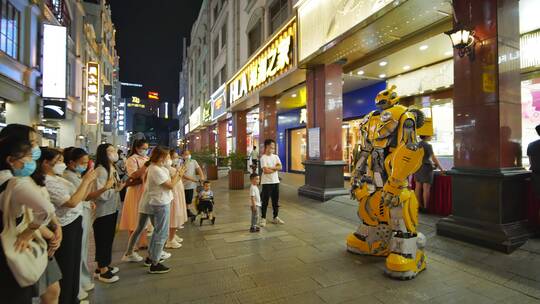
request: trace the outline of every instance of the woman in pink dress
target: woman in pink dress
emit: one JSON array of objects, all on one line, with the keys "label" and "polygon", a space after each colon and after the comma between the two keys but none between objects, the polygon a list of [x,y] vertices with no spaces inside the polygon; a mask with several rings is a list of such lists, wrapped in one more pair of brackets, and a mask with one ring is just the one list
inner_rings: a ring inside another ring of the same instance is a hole
[{"label": "woman in pink dress", "polygon": [[[144,191],[144,184],[142,181],[146,173],[147,168],[145,164],[148,160],[147,154],[148,150],[148,142],[144,139],[139,139],[134,141],[131,151],[126,162],[126,168],[129,178],[127,182],[127,190],[123,206],[119,227],[120,229],[129,231],[130,236],[136,228],[138,223],[138,216],[139,202]],[[139,243],[139,247],[145,247],[147,242],[144,234]]]},{"label": "woman in pink dress", "polygon": [[[173,201],[171,205],[169,232],[169,237],[165,247],[169,249],[176,249],[182,247],[181,242],[184,240],[176,235],[176,230],[183,228],[183,224],[188,221],[184,192],[184,188],[183,183],[177,183],[173,191]],[[171,149],[170,154],[172,162],[172,166],[169,168],[171,176],[175,175],[177,170],[181,170],[180,176],[184,176],[185,168],[179,164],[179,156],[177,152]]]}]

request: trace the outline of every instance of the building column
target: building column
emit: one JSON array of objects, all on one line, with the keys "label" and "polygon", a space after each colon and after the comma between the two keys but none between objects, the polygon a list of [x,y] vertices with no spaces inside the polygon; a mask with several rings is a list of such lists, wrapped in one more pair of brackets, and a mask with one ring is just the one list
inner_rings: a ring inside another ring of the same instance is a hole
[{"label": "building column", "polygon": [[201,150],[205,150],[209,148],[209,139],[208,137],[209,129],[208,127],[204,129],[202,129],[200,134]]},{"label": "building column", "polygon": [[342,66],[337,64],[315,66],[307,72],[306,78],[307,96],[307,132],[308,154],[305,163],[305,185],[299,188],[298,193],[321,201],[325,201],[340,195],[345,195],[349,193],[344,187],[344,167],[346,163],[342,159]]},{"label": "building column", "polygon": [[247,124],[246,117],[247,111],[238,111],[233,113],[233,132],[234,140],[233,140],[235,144],[234,151],[241,154],[247,155]]},{"label": "building column", "polygon": [[227,133],[228,121],[226,120],[222,120],[218,122],[218,127],[217,125],[218,131],[218,155],[221,156],[227,156]]},{"label": "building column", "polygon": [[212,152],[213,153],[215,152],[216,138],[215,134],[216,130],[216,125],[215,125],[208,127],[208,135],[207,133],[208,141],[208,147]]},{"label": "building column", "polygon": [[[519,0],[485,0],[481,1],[453,0],[458,21],[465,22],[471,20],[470,26],[475,30],[478,41],[475,48],[475,57],[472,61],[466,56],[461,58],[455,55],[454,60],[454,132],[455,136],[454,161],[454,168],[449,172],[452,176],[452,196],[453,206],[452,215],[439,221],[437,225],[438,234],[506,252],[511,252],[526,242],[529,235],[525,228],[526,210],[526,188],[525,180],[528,176],[521,163],[521,120],[520,65],[519,56],[507,56],[519,52]],[[505,62],[497,62],[501,56],[511,58]]]},{"label": "building column", "polygon": [[261,97],[259,101],[259,151],[261,154],[264,149],[264,140],[271,139],[277,142],[277,106],[275,97]]}]

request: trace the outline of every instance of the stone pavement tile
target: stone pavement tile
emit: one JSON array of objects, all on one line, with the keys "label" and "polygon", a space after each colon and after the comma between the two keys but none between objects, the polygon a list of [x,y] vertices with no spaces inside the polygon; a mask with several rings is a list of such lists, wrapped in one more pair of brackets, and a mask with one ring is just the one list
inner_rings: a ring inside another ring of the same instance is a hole
[{"label": "stone pavement tile", "polygon": [[275,301],[269,302],[269,304],[325,304],[325,302],[318,296],[315,293],[311,292],[301,294],[290,297],[280,299]]},{"label": "stone pavement tile", "polygon": [[253,263],[236,265],[232,267],[238,276],[242,276],[260,273],[270,272],[281,269],[299,268],[305,266],[302,262],[296,258],[292,257],[287,257],[289,258],[284,258],[273,261],[266,261],[260,260]]},{"label": "stone pavement tile", "polygon": [[375,282],[368,279],[361,280],[357,280],[321,289],[315,292],[327,303],[340,303],[348,300],[361,299],[368,297],[373,294],[382,290],[383,286]]},{"label": "stone pavement tile", "polygon": [[458,289],[453,292],[445,294],[430,300],[430,303],[437,304],[491,304],[495,302],[491,299],[482,295],[475,293],[467,289]]},{"label": "stone pavement tile", "polygon": [[510,280],[503,285],[527,295],[535,298],[540,299],[540,282],[533,280],[528,279],[523,277],[515,276]]},{"label": "stone pavement tile", "polygon": [[489,282],[483,281],[478,283],[477,283],[470,287],[468,289],[476,293],[487,297],[495,301],[502,301],[508,299],[516,298],[523,294],[519,292],[500,285]]},{"label": "stone pavement tile", "polygon": [[250,233],[249,231],[245,230],[244,232],[236,236],[229,236],[224,239],[228,243],[240,242],[252,240],[264,240],[269,238],[280,237],[288,235],[288,232],[284,231],[273,231],[269,232],[262,230],[258,233]]},{"label": "stone pavement tile", "polygon": [[241,303],[238,299],[234,294],[224,294],[226,295],[221,295],[209,297],[187,302],[185,303],[194,304],[239,304]]},{"label": "stone pavement tile", "polygon": [[235,293],[242,304],[246,304],[265,303],[284,298],[290,297],[319,289],[321,285],[309,278],[304,279],[290,282],[280,283],[273,285],[254,288]]},{"label": "stone pavement tile", "polygon": [[174,303],[180,303],[188,301],[192,301],[208,297],[246,290],[251,290],[256,287],[252,280],[246,276],[245,278],[229,279],[216,279],[206,282],[194,282],[194,285],[178,285],[175,287],[170,287],[166,288],[166,286],[158,292],[169,293],[170,295],[170,299],[174,299]]},{"label": "stone pavement tile", "polygon": [[519,294],[519,295],[500,301],[495,302],[498,304],[536,304],[540,303],[540,299],[538,298],[534,298],[523,294]]},{"label": "stone pavement tile", "polygon": [[257,272],[249,275],[258,287],[267,286],[277,284],[283,284],[287,282],[302,280],[310,277],[314,277],[318,274],[322,274],[322,269],[316,266],[302,266],[298,267],[285,267],[270,271],[266,272]]},{"label": "stone pavement tile", "polygon": [[321,286],[326,287],[337,285],[348,282],[358,280],[364,278],[368,279],[369,275],[379,270],[377,270],[372,267],[367,266],[360,269],[351,269],[347,271],[343,270],[338,270],[322,271],[311,276],[314,280],[318,282]]}]

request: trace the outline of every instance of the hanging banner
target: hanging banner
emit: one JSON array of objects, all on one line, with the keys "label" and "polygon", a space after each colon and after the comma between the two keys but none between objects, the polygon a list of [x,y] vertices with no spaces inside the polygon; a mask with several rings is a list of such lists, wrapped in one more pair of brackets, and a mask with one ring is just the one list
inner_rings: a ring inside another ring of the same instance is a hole
[{"label": "hanging banner", "polygon": [[98,125],[100,118],[100,95],[99,89],[100,85],[99,74],[99,64],[95,62],[88,62],[87,65],[87,72],[86,95],[86,123],[90,125]]}]

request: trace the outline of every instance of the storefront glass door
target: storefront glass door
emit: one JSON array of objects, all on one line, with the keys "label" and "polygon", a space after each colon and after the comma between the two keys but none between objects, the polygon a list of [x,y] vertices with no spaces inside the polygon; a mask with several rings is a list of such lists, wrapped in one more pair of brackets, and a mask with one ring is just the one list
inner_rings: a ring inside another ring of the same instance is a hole
[{"label": "storefront glass door", "polygon": [[304,172],[305,170],[304,166],[302,163],[306,158],[307,145],[306,138],[306,128],[300,129],[294,129],[289,131],[290,139],[289,159],[290,161],[289,170],[291,171]]}]

